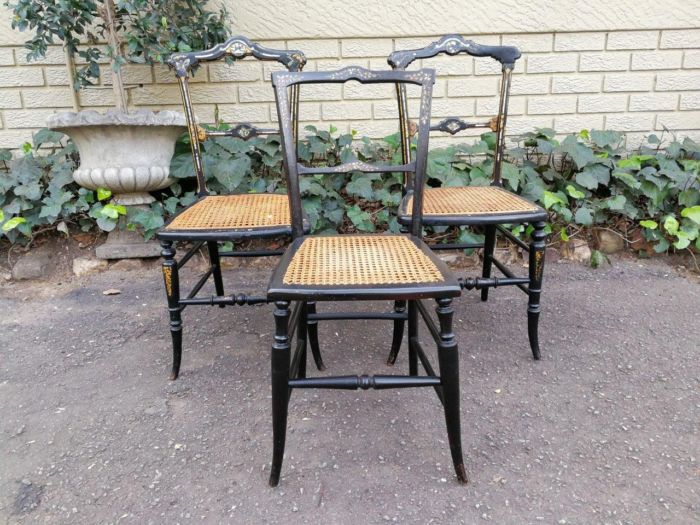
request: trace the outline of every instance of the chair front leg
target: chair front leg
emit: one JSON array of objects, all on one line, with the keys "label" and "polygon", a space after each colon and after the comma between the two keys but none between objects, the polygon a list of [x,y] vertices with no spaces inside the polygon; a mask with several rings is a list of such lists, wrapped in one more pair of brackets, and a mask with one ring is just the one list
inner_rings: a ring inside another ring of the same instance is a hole
[{"label": "chair front leg", "polygon": [[538,336],[538,324],[540,312],[540,298],[542,286],[544,262],[545,262],[545,241],[546,235],[544,231],[545,226],[545,222],[538,222],[533,224],[534,230],[529,252],[529,277],[530,281],[528,289],[528,333],[531,350],[535,360],[540,360],[540,352]]},{"label": "chair front leg", "polygon": [[275,303],[276,308],[274,312],[275,324],[275,334],[271,354],[272,415],[273,431],[273,456],[269,481],[270,486],[278,486],[285,448],[289,395],[290,353],[290,346],[288,326],[290,314],[288,301],[280,301]]},{"label": "chair front leg", "polygon": [[[211,268],[217,296],[224,296],[224,291],[223,282],[220,263],[220,259],[218,247],[218,243],[215,241],[208,241],[207,244]],[[225,304],[220,304],[219,307],[224,308]]]},{"label": "chair front leg", "polygon": [[[322,359],[318,337],[318,322],[314,320],[312,321],[308,321],[308,340],[316,366],[319,371],[324,371],[326,368]],[[316,314],[316,302],[307,302],[307,314]]]},{"label": "chair front leg", "polygon": [[178,377],[180,368],[182,352],[182,332],[181,309],[179,302],[180,298],[178,266],[175,260],[176,251],[172,241],[161,241],[162,253],[164,260],[162,264],[162,269],[170,319],[170,328],[172,341],[173,355],[173,361],[170,379],[174,381]]},{"label": "chair front leg", "polygon": [[438,346],[438,357],[443,397],[444,411],[451,454],[455,472],[460,482],[466,484],[468,480],[464,464],[461,441],[460,402],[459,367],[458,348],[452,328],[453,316],[452,299],[437,299],[437,306],[436,310],[440,326],[440,342]]},{"label": "chair front leg", "polygon": [[[496,225],[490,225],[485,227],[485,236],[483,254],[483,263],[482,278],[491,278],[492,263],[496,237]],[[489,287],[486,287],[481,290],[481,300],[486,302],[488,298]]]},{"label": "chair front leg", "polygon": [[[396,319],[394,322],[392,342],[390,353],[387,360],[387,365],[394,365],[400,350],[404,332],[405,322],[403,319]],[[406,313],[406,301],[394,301],[394,312],[400,314]]]}]

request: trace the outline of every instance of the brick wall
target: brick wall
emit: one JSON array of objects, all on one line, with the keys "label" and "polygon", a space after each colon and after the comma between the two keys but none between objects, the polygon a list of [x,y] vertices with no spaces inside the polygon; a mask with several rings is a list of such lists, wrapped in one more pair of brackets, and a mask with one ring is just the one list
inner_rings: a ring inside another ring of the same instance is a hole
[{"label": "brick wall", "polygon": [[[552,127],[562,134],[586,128],[606,128],[627,132],[632,147],[646,134],[667,129],[700,140],[700,29],[662,29],[489,35],[483,33],[472,38],[479,43],[516,45],[524,52],[513,77],[509,133],[514,134],[537,127]],[[76,101],[69,86],[63,50],[53,47],[44,60],[27,64],[21,44],[24,35],[15,35],[6,43],[7,32],[0,31],[6,36],[0,37],[0,147],[19,147],[55,111],[72,110]],[[244,61],[232,68],[216,64],[199,72],[192,88],[197,113],[202,122],[212,122],[217,114],[223,121],[245,121],[269,125],[276,118],[272,90],[268,82],[271,71],[278,69],[274,64]],[[319,88],[310,86],[302,91],[301,119],[327,128],[332,122],[342,130],[354,129],[376,138],[396,131],[394,93],[390,86],[360,86],[353,83]],[[495,113],[500,70],[488,59],[443,56],[422,63],[437,70],[439,78],[434,90],[433,120],[456,115],[484,120]],[[417,38],[330,38],[275,40],[259,40],[267,46],[303,49],[309,58],[308,70],[333,69],[352,64],[376,68],[386,68],[386,56],[393,50],[422,46],[437,38],[438,34]],[[172,74],[165,68],[130,66],[125,73],[132,104],[136,107],[179,109],[180,96]],[[79,92],[77,102],[81,108],[107,109],[113,101],[108,70],[98,88]]]}]

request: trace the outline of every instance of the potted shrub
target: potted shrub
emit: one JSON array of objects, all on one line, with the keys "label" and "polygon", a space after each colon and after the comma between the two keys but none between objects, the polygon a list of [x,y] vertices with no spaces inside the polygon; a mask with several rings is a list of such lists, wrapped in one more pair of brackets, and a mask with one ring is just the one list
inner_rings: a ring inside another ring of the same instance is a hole
[{"label": "potted shrub", "polygon": [[[110,66],[115,107],[103,114],[90,110],[54,114],[49,120],[48,127],[71,136],[79,151],[81,162],[73,175],[77,183],[90,189],[106,188],[112,192],[118,210],[127,210],[123,206],[147,205],[155,199],[147,192],[162,189],[170,185],[169,168],[176,140],[185,129],[184,115],[171,111],[129,110],[129,97],[122,78],[122,66],[127,63],[160,64],[173,52],[208,48],[229,36],[226,28],[227,14],[223,8],[216,12],[206,10],[205,3],[189,0],[169,0],[165,2],[153,0],[69,0],[57,2],[50,0],[19,0],[5,2],[13,11],[13,29],[33,31],[33,37],[25,42],[28,61],[45,56],[49,44],[62,43],[66,51],[68,66],[72,72],[72,85],[76,91],[93,85],[100,77],[100,63],[106,58]],[[158,246],[146,244],[141,238],[135,243],[134,235],[113,231],[106,245],[98,249],[98,256],[109,258],[159,256]]]}]

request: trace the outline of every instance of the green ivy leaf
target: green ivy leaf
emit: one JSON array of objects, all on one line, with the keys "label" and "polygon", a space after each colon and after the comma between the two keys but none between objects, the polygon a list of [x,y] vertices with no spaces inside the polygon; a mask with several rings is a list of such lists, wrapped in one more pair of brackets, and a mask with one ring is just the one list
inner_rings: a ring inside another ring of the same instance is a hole
[{"label": "green ivy leaf", "polygon": [[591,209],[586,207],[582,207],[577,209],[575,214],[574,219],[577,224],[580,224],[585,226],[589,226],[593,224],[593,213]]},{"label": "green ivy leaf", "polygon": [[354,205],[347,208],[347,216],[359,231],[370,232],[374,232],[376,228],[371,219],[371,215],[367,212],[362,210],[358,205]]},{"label": "green ivy leaf", "polygon": [[610,259],[603,253],[598,250],[593,250],[591,254],[590,262],[591,268],[597,268],[601,266],[606,262],[610,265]]},{"label": "green ivy leaf", "polygon": [[675,217],[670,215],[665,218],[663,225],[665,230],[671,235],[676,235],[679,230],[679,223]]},{"label": "green ivy leaf", "polygon": [[676,234],[677,240],[673,244],[674,247],[678,249],[683,249],[687,248],[690,244],[691,240],[690,236],[685,232],[679,230]]},{"label": "green ivy leaf", "polygon": [[11,231],[17,227],[21,224],[28,222],[24,217],[13,217],[3,224],[2,231],[7,232]]},{"label": "green ivy leaf", "polygon": [[549,191],[543,191],[543,203],[546,209],[549,209],[556,204],[560,204],[566,206],[568,203],[557,194]]},{"label": "green ivy leaf", "polygon": [[651,230],[655,230],[658,226],[658,222],[651,220],[643,220],[638,223],[643,227],[643,228]]},{"label": "green ivy leaf", "polygon": [[374,194],[372,184],[372,180],[364,176],[356,176],[347,184],[346,189],[349,194],[369,200],[372,199]]},{"label": "green ivy leaf", "polygon": [[576,199],[581,199],[585,197],[585,193],[577,189],[572,185],[566,185],[566,190],[569,196]]},{"label": "green ivy leaf", "polygon": [[562,142],[559,147],[560,151],[569,155],[577,167],[580,169],[584,168],[587,164],[595,162],[597,160],[592,149],[576,140],[575,135],[568,135]]},{"label": "green ivy leaf", "polygon": [[104,188],[100,187],[96,190],[97,192],[97,197],[98,201],[103,201],[108,199],[111,198],[112,194],[111,190]]},{"label": "green ivy leaf", "polygon": [[626,197],[623,195],[618,195],[613,197],[612,197],[605,200],[605,204],[608,209],[615,210],[622,210],[624,207],[627,201]]},{"label": "green ivy leaf", "polygon": [[697,224],[700,224],[700,205],[684,208],[681,212],[681,216],[688,218]]},{"label": "green ivy leaf", "polygon": [[598,185],[598,181],[596,177],[589,171],[584,171],[577,173],[575,178],[577,183],[589,190],[593,190],[597,189]]}]

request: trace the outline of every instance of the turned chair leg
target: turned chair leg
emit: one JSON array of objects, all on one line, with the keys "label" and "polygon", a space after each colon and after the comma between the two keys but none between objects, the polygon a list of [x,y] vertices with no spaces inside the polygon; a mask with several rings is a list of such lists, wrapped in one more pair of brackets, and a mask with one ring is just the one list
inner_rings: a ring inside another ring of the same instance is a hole
[{"label": "turned chair leg", "polygon": [[408,348],[409,364],[409,375],[414,376],[418,376],[418,369],[417,365],[418,361],[418,354],[415,346],[418,336],[418,310],[415,301],[408,301],[408,314],[407,318],[408,324],[408,330],[409,344]]},{"label": "turned chair leg", "polygon": [[274,312],[276,330],[272,347],[271,356],[272,413],[273,429],[273,456],[269,481],[270,486],[278,486],[285,448],[289,393],[290,351],[288,324],[290,315],[289,302],[280,301],[275,303],[276,308]]},{"label": "turned chair leg", "polygon": [[168,308],[170,319],[170,328],[172,340],[173,354],[173,358],[172,369],[170,379],[174,381],[178,377],[180,368],[182,352],[182,331],[181,308],[179,304],[180,296],[178,266],[175,260],[176,250],[174,249],[172,241],[161,241],[162,252],[161,253],[164,259],[162,266],[162,270],[168,304]]},{"label": "turned chair leg", "polygon": [[[491,278],[492,263],[496,237],[496,225],[490,225],[485,227],[485,236],[483,254],[483,263],[482,278]],[[488,298],[489,287],[486,287],[481,290],[481,300],[486,302]]]},{"label": "turned chair leg", "polygon": [[308,328],[308,303],[303,303],[300,308],[301,309],[296,329],[297,337],[297,344],[300,348],[300,358],[299,362],[298,375],[297,377],[302,378],[306,378],[307,362]]},{"label": "turned chair leg", "polygon": [[540,313],[540,298],[542,286],[544,262],[545,256],[545,222],[538,222],[533,224],[534,230],[529,252],[529,281],[528,294],[529,298],[528,303],[528,333],[531,350],[535,360],[540,359],[540,352],[538,336],[538,324]]},{"label": "turned chair leg", "polygon": [[[319,371],[324,371],[326,368],[322,359],[318,337],[318,322],[314,320],[315,321],[308,321],[308,335],[309,343],[316,366]],[[316,314],[316,302],[307,302],[307,314]]]},{"label": "turned chair leg", "polygon": [[[207,244],[211,268],[215,286],[216,294],[220,297],[224,295],[224,289],[219,256],[218,243],[215,241],[208,241]],[[225,304],[220,304],[219,307],[224,308]]]},{"label": "turned chair leg", "polygon": [[452,300],[444,298],[436,301],[438,305],[436,310],[440,326],[440,342],[438,346],[438,358],[442,387],[444,411],[451,454],[455,472],[460,482],[466,484],[468,480],[464,463],[461,442],[460,401],[459,369],[458,348],[452,328],[453,316]]},{"label": "turned chair leg", "polygon": [[[387,360],[387,365],[394,365],[401,348],[403,338],[405,323],[404,319],[396,319],[394,322],[391,350]],[[394,302],[394,312],[400,314],[406,313],[406,301],[400,300]]]}]

